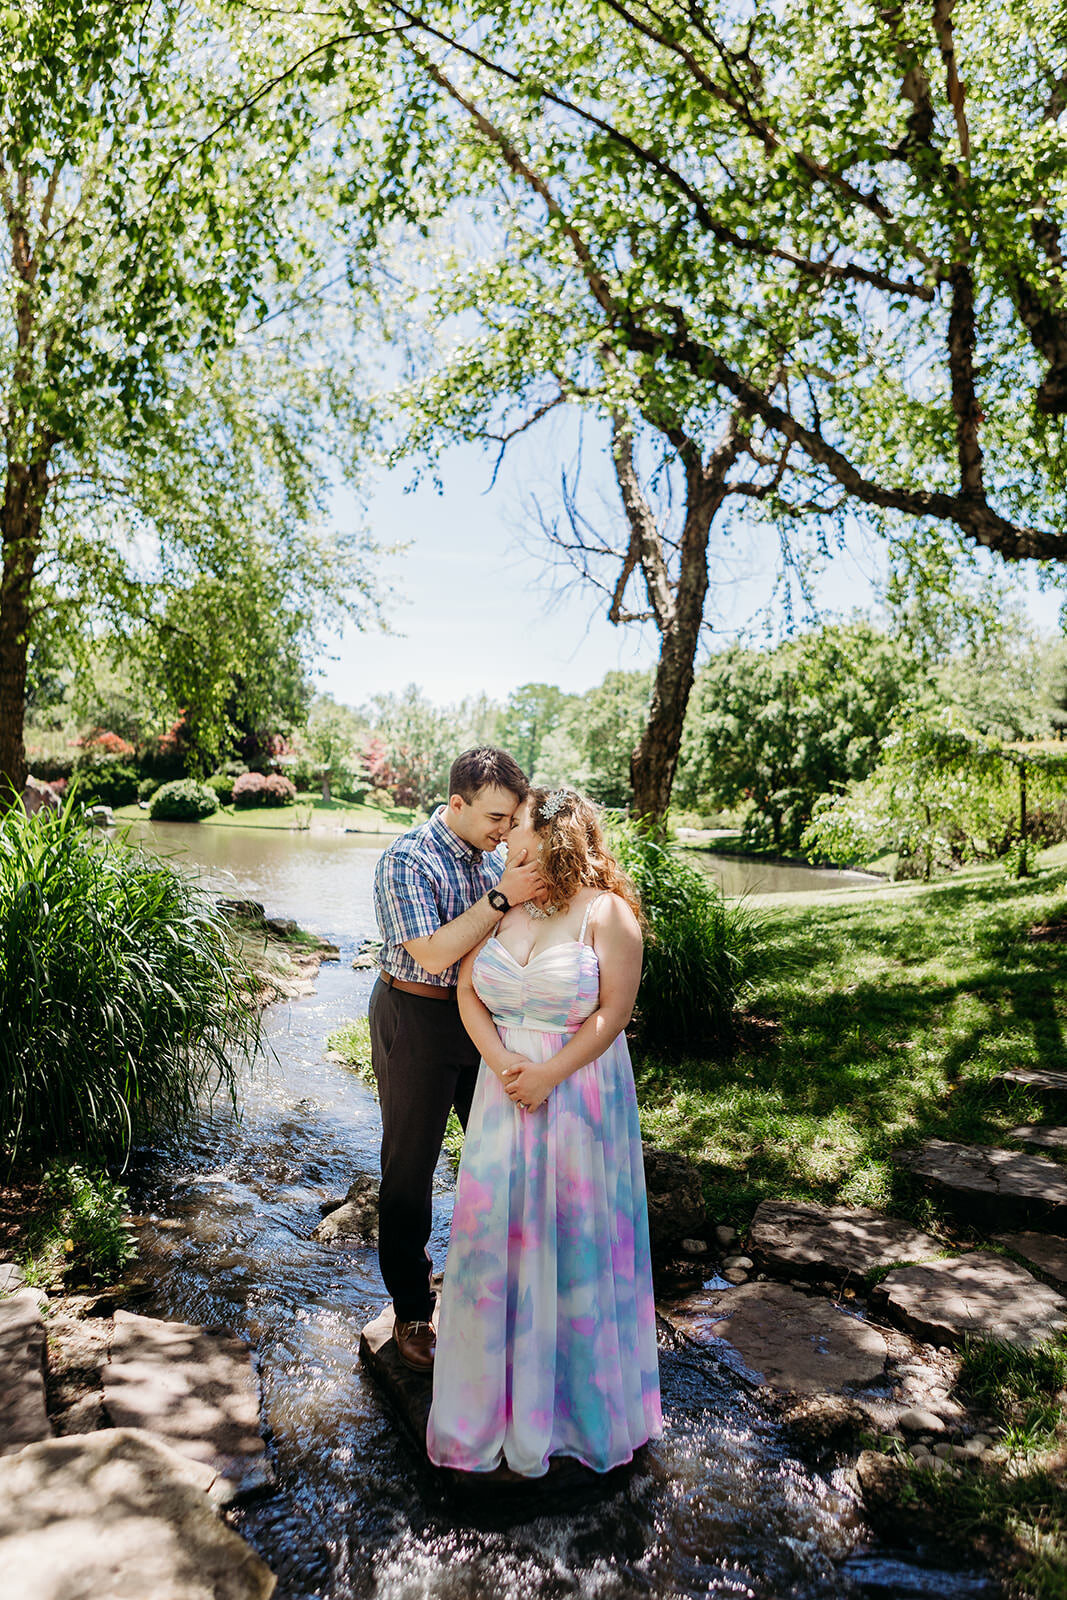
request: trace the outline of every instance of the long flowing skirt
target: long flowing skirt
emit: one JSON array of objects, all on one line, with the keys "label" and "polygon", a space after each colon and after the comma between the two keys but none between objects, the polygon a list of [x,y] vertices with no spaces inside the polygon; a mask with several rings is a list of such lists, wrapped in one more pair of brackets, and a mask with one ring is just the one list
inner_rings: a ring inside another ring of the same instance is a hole
[{"label": "long flowing skirt", "polygon": [[[624,1034],[607,1053],[557,1086],[537,1111],[523,1112],[510,1101],[497,1077],[482,1063],[462,1157],[442,1294],[428,1443],[435,1464],[477,1472],[505,1464],[518,1474],[541,1476],[553,1455],[566,1455],[602,1472],[630,1460],[636,1448],[662,1430],[645,1184],[634,1080]],[[503,1031],[506,1046],[534,1060],[545,1060],[565,1045],[567,1036],[523,1027]]]}]

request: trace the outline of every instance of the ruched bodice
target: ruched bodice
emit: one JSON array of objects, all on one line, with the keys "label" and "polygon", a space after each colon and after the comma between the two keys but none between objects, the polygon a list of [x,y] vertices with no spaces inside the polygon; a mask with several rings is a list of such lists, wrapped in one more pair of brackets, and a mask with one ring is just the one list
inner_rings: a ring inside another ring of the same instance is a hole
[{"label": "ruched bodice", "polygon": [[476,992],[493,1015],[495,1023],[502,1028],[528,1028],[557,1033],[574,1032],[597,1007],[599,996],[599,966],[594,948],[578,939],[555,944],[535,955],[525,964],[520,964],[495,935],[488,940],[474,961],[473,980]]}]

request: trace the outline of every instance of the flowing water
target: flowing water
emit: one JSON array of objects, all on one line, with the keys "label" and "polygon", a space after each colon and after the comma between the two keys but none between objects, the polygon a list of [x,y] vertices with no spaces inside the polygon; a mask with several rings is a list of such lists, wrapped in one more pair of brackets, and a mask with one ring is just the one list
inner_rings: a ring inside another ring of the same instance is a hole
[{"label": "flowing water", "polygon": [[[692,1596],[757,1597],[761,1600],[835,1600],[839,1597],[991,1596],[995,1590],[978,1575],[946,1572],[871,1546],[843,1477],[821,1475],[793,1459],[754,1392],[721,1352],[663,1337],[660,1363],[667,1431],[636,1469],[594,1503],[507,1513],[449,1499],[358,1365],[358,1335],[385,1300],[374,1251],[325,1247],[310,1240],[323,1197],[341,1195],[357,1171],[376,1171],[379,1124],[375,1098],[352,1072],[326,1057],[329,1030],[364,1011],[372,976],[349,967],[354,944],[373,931],[372,872],[384,840],[170,826],[149,831],[153,846],[183,856],[222,888],[264,901],[269,914],[290,916],[341,944],[342,962],[322,968],[313,997],[271,1010],[267,1023],[274,1055],[244,1076],[240,1122],[216,1105],[178,1145],[145,1153],[133,1185],[145,1271],[155,1287],[146,1308],[154,1315],[232,1327],[259,1352],[264,1414],[276,1467],[277,1488],[237,1513],[238,1525],[279,1576],[278,1600],[546,1600]],[[451,1204],[452,1177],[443,1161],[438,1171],[432,1253],[442,1263]]]}]

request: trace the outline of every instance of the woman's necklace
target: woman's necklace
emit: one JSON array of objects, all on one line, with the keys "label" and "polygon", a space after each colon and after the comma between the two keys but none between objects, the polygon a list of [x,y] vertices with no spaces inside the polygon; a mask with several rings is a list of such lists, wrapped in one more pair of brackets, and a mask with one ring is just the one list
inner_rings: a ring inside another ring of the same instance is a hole
[{"label": "woman's necklace", "polygon": [[524,903],[525,909],[528,915],[535,920],[544,920],[557,914],[561,908],[557,905],[540,906],[529,900]]}]

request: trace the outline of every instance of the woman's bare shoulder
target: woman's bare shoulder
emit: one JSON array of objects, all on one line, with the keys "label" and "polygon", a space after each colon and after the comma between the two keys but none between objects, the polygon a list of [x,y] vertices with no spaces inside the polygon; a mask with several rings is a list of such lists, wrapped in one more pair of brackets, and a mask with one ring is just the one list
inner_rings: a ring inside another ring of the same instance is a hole
[{"label": "woman's bare shoulder", "polygon": [[632,908],[622,895],[610,890],[598,891],[598,900],[590,919],[590,925],[595,928],[599,928],[641,936],[640,923]]}]

